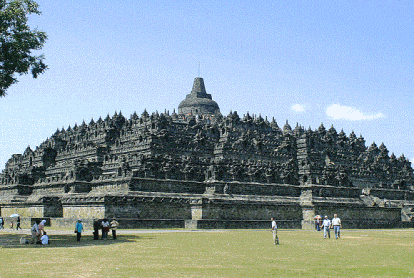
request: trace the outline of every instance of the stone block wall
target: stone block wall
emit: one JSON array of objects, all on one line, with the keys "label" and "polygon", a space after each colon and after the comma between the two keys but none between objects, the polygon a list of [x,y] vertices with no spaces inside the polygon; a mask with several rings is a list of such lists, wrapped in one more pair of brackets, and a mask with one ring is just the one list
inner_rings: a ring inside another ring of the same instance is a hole
[{"label": "stone block wall", "polygon": [[130,185],[130,190],[133,191],[152,192],[175,193],[203,194],[205,191],[205,187],[206,187],[205,183],[192,181],[165,180],[153,179],[132,178]]},{"label": "stone block wall", "polygon": [[46,194],[61,194],[65,193],[65,185],[67,184],[63,183],[59,182],[60,183],[38,183],[32,186],[33,188],[33,193],[31,194],[42,196]]},{"label": "stone block wall", "polygon": [[371,189],[370,192],[371,195],[377,197],[381,199],[396,200],[410,200],[410,201],[414,200],[414,192],[410,192],[401,190],[397,190],[379,189]]},{"label": "stone block wall", "polygon": [[339,206],[333,205],[331,206],[315,207],[315,213],[321,215],[323,218],[326,214],[330,220],[333,218],[334,214],[338,215],[342,222],[343,228],[361,228],[365,229],[370,228],[388,228],[397,227],[401,221],[401,208],[389,208],[367,207]]},{"label": "stone block wall", "polygon": [[263,196],[285,196],[296,197],[300,196],[301,192],[301,188],[297,186],[288,185],[280,184],[268,184],[233,182],[216,182],[208,184],[210,187],[214,187],[215,193],[223,193],[233,195],[256,195]]},{"label": "stone block wall", "polygon": [[94,194],[107,194],[112,192],[115,193],[124,193],[128,192],[129,189],[130,179],[116,179],[118,180],[102,181],[95,181],[91,183],[91,193]]},{"label": "stone block wall", "polygon": [[86,205],[73,205],[69,206],[65,205],[63,207],[63,216],[64,218],[73,219],[79,219],[104,218],[105,216],[105,207],[102,203],[102,205],[97,204],[95,205],[88,204]]},{"label": "stone block wall", "polygon": [[190,204],[186,203],[174,203],[173,198],[157,198],[153,200],[153,198],[146,199],[144,198],[140,198],[136,199],[132,199],[123,201],[121,199],[117,202],[107,202],[105,209],[105,217],[144,219],[192,219]]},{"label": "stone block wall", "polygon": [[218,203],[203,204],[202,218],[210,220],[216,219],[217,220],[269,220],[272,216],[276,219],[291,220],[302,220],[302,208],[298,205],[282,205],[267,203],[269,204],[255,203],[231,202],[222,204]]},{"label": "stone block wall", "polygon": [[185,226],[185,220],[181,219],[118,219],[117,217],[117,221],[118,221],[120,225],[119,226],[120,229],[171,229],[184,228]]},{"label": "stone block wall", "polygon": [[[271,229],[271,220],[220,220],[208,219],[204,219],[195,221],[195,227],[199,229],[267,229]],[[302,228],[301,224],[301,220],[277,220],[278,229],[300,229]]]},{"label": "stone block wall", "polygon": [[44,213],[44,207],[42,206],[36,205],[32,205],[26,206],[28,205],[24,206],[3,206],[1,209],[1,216],[4,217],[8,217],[13,214],[17,213],[18,214],[22,217],[43,217]]},{"label": "stone block wall", "polygon": [[[79,218],[50,218],[50,227],[53,228],[62,229],[60,228],[73,229],[74,231],[77,222]],[[81,218],[82,222],[83,225],[85,230],[89,230],[93,229],[93,219],[91,218]]]},{"label": "stone block wall", "polygon": [[43,198],[44,210],[44,217],[63,217],[63,207],[61,201],[58,197],[45,197]]},{"label": "stone block wall", "polygon": [[330,197],[351,198],[358,198],[361,194],[361,189],[357,188],[342,187],[326,186],[320,185],[322,186],[315,186],[313,185],[308,187],[312,189],[312,192],[313,196],[318,197]]},{"label": "stone block wall", "polygon": [[316,207],[314,212],[322,216],[327,215],[331,220],[335,212],[339,218],[350,221],[354,220],[373,219],[383,220],[387,219],[392,220],[401,221],[401,208],[389,208],[367,207],[340,206],[334,205],[330,206]]}]

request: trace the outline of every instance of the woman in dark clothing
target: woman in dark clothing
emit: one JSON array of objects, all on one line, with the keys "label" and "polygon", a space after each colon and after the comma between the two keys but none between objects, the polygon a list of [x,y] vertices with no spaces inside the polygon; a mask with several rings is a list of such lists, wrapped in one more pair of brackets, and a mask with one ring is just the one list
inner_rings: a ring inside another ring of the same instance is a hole
[{"label": "woman in dark clothing", "polygon": [[18,216],[17,219],[17,223],[16,230],[20,229],[18,228],[22,229],[20,225],[20,216]]}]

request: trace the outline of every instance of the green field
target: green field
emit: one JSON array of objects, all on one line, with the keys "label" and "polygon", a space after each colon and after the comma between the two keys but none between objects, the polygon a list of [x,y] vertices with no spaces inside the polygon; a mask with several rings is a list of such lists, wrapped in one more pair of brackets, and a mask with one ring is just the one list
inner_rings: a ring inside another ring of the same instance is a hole
[{"label": "green field", "polygon": [[273,245],[271,230],[258,230],[178,231],[148,231],[144,233],[119,230],[117,240],[94,241],[89,231],[84,234],[80,243],[76,242],[75,234],[52,234],[58,231],[50,231],[52,244],[48,246],[34,245],[19,245],[19,238],[23,235],[1,230],[0,235],[0,277],[297,277],[301,276],[314,277],[403,277],[414,276],[414,229],[396,230],[342,230],[342,239],[323,239],[322,232],[298,230],[279,230],[280,245]]}]

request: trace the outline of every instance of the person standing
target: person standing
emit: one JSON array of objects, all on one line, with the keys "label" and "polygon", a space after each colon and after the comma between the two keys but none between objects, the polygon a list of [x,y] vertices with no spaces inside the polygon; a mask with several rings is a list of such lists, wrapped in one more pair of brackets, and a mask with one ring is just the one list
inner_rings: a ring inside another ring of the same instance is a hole
[{"label": "person standing", "polygon": [[40,233],[38,225],[39,221],[40,220],[36,220],[32,228],[31,229],[31,244],[33,244],[37,242],[39,239],[40,241]]},{"label": "person standing", "polygon": [[77,235],[77,242],[80,242],[81,236],[81,234],[83,230],[83,225],[81,219],[78,219],[78,221],[75,227],[75,231]]},{"label": "person standing", "polygon": [[102,239],[105,239],[106,241],[108,234],[110,225],[109,221],[105,218],[104,220],[103,218],[102,225]]},{"label": "person standing", "polygon": [[94,233],[93,231],[94,240],[99,240],[99,230],[100,226],[101,226],[99,221],[98,219],[94,219],[93,222]]},{"label": "person standing", "polygon": [[0,229],[4,229],[4,221],[2,217],[0,217]]},{"label": "person standing", "polygon": [[272,222],[272,233],[274,245],[280,244],[279,243],[279,241],[277,235],[277,225],[275,220],[272,216],[271,220]]},{"label": "person standing", "polygon": [[119,225],[120,224],[116,221],[115,217],[111,222],[110,225],[111,225],[113,240],[116,240],[116,230]]},{"label": "person standing", "polygon": [[331,222],[328,218],[328,216],[325,216],[324,220],[323,220],[322,224],[324,231],[324,238],[330,238],[330,234]]},{"label": "person standing", "polygon": [[42,220],[40,223],[39,225],[38,223],[39,234],[40,232],[39,236],[44,234],[46,233],[44,228],[45,226],[46,220]]},{"label": "person standing", "polygon": [[20,221],[20,216],[17,217],[17,222],[16,229],[17,231],[20,227],[21,231],[22,229],[20,225],[21,219]]},{"label": "person standing", "polygon": [[337,217],[337,214],[334,214],[334,218],[332,220],[332,225],[334,230],[335,236],[336,239],[340,238],[340,228],[342,228],[341,222],[340,218]]},{"label": "person standing", "polygon": [[316,231],[320,231],[320,218],[321,217],[317,216],[315,218],[315,227]]}]

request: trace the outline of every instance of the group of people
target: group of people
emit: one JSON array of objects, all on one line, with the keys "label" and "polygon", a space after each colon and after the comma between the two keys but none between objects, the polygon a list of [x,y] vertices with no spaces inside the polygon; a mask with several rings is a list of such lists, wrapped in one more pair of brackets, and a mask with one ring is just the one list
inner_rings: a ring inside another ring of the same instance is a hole
[{"label": "group of people", "polygon": [[45,245],[49,244],[49,238],[44,228],[46,223],[46,220],[36,220],[32,228],[31,229],[31,239],[30,243],[33,244],[41,244]]},{"label": "group of people", "polygon": [[[22,229],[20,225],[21,221],[20,220],[20,216],[18,216],[16,222],[17,226],[16,224],[16,230]],[[0,229],[4,229],[5,222],[3,218],[4,217],[0,217]],[[14,223],[12,220],[10,223],[10,228],[13,229],[14,227]]]},{"label": "group of people", "polygon": [[[101,221],[95,219],[93,223],[94,233],[93,231],[94,239],[95,240],[99,239],[99,229],[103,230],[102,231],[102,235],[101,239],[105,240],[108,238],[108,234],[110,229],[112,230],[112,237],[115,241],[116,237],[116,231],[119,224],[116,220],[115,217],[110,223],[109,220],[105,218]],[[77,233],[77,241],[80,241],[81,235],[81,233],[83,229],[83,225],[81,219],[79,219],[75,227],[75,233]]]},{"label": "group of people", "polygon": [[[326,215],[324,218],[322,222],[321,223],[321,218],[318,216],[315,217],[315,229],[319,232],[322,228],[324,231],[324,238],[330,238],[330,229],[334,229],[335,236],[336,240],[340,238],[340,230],[342,226],[340,218],[338,218],[337,214],[334,214],[334,217],[331,221]],[[279,240],[277,234],[277,224],[274,218],[272,216],[271,221],[272,230],[273,238],[273,242],[275,245],[279,244]]]},{"label": "group of people", "polygon": [[[31,244],[37,243],[38,244],[49,244],[49,238],[44,228],[46,220],[41,221],[37,220],[31,229]],[[102,229],[102,239],[107,239],[110,227],[112,230],[112,236],[115,241],[116,237],[116,230],[119,225],[115,218],[109,223],[108,219],[103,219],[102,222],[98,228],[98,230],[100,226]],[[81,238],[82,232],[84,229],[83,224],[81,219],[78,220],[75,226],[75,231],[74,231],[77,235],[77,241],[79,242]],[[95,220],[94,225],[94,235],[98,235],[98,231],[96,229]]]},{"label": "group of people", "polygon": [[[330,229],[334,228],[335,238],[338,239],[340,238],[340,230],[342,227],[341,221],[340,218],[338,218],[337,214],[334,214],[334,218],[331,220],[327,217],[329,216],[325,216],[322,222],[321,228],[323,228],[324,234],[324,238],[330,238]],[[317,230],[319,230],[318,227]]]},{"label": "group of people", "polygon": [[[119,224],[116,220],[115,217],[110,223],[107,218],[103,219],[100,226],[102,230],[102,235],[101,239],[105,240],[108,238],[108,234],[110,229],[112,230],[112,237],[115,241],[116,237],[116,231]],[[97,232],[99,231],[95,230],[96,233],[99,233]]]},{"label": "group of people", "polygon": [[[49,244],[49,237],[45,229],[46,220],[36,220],[34,224],[31,229],[31,238],[30,242],[23,237],[20,241],[24,243],[39,244]],[[103,230],[101,239],[106,240],[108,237],[109,230],[112,230],[112,239],[116,240],[116,230],[119,225],[118,221],[114,218],[111,222],[106,218],[101,221],[94,220],[94,239],[99,239],[99,229]],[[75,228],[75,232],[77,235],[77,241],[79,242],[81,238],[82,231],[84,230],[83,224],[81,219],[78,219]],[[4,229],[5,222],[3,218],[4,217],[0,217],[0,229]],[[20,216],[17,216],[17,223],[16,230],[21,229],[20,222]],[[10,228],[14,229],[13,224],[11,224]],[[13,223],[13,221],[10,222]]]}]

